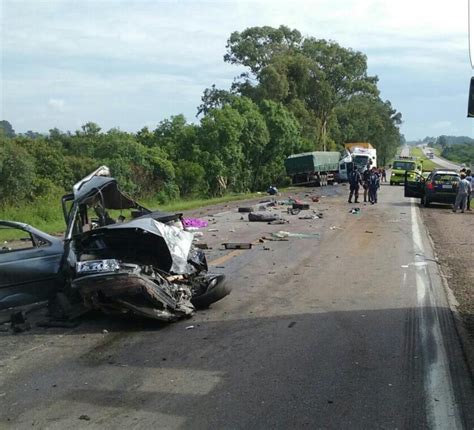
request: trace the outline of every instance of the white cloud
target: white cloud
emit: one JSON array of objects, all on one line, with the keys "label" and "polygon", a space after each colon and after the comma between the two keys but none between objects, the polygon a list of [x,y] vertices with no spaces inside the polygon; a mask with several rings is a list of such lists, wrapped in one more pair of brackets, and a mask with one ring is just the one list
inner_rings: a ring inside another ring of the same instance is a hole
[{"label": "white cloud", "polygon": [[[204,88],[214,83],[225,89],[239,72],[238,68],[223,63],[226,41],[232,31],[263,25],[278,26],[282,24],[299,29],[304,35],[336,40],[342,45],[363,51],[369,56],[369,73],[379,75],[383,89],[394,96],[394,106],[404,113],[404,128],[415,130],[414,118],[425,108],[415,101],[424,92],[418,76],[423,75],[429,83],[439,82],[439,97],[449,97],[449,90],[442,83],[463,79],[468,74],[467,23],[467,4],[463,2],[435,2],[427,0],[299,0],[168,1],[160,0],[83,0],[76,2],[57,0],[3,0],[3,30],[2,53],[5,65],[2,78],[5,96],[3,110],[11,115],[16,112],[19,119],[27,100],[38,105],[29,108],[33,128],[36,114],[44,108],[44,99],[54,94],[64,96],[68,101],[66,110],[63,98],[52,97],[48,103],[51,122],[68,120],[66,111],[81,118],[99,115],[95,122],[109,121],[126,95],[130,112],[126,123],[136,127],[150,120],[150,116],[142,117],[141,106],[160,105],[158,112],[165,117],[180,112],[194,112]],[[413,81],[413,89],[403,94],[392,78],[386,87],[383,83],[388,71],[406,84]],[[64,129],[64,124],[50,124]],[[445,110],[454,110],[446,104]]]},{"label": "white cloud", "polygon": [[60,112],[63,112],[65,103],[64,100],[51,98],[48,102],[48,105],[52,110]]}]

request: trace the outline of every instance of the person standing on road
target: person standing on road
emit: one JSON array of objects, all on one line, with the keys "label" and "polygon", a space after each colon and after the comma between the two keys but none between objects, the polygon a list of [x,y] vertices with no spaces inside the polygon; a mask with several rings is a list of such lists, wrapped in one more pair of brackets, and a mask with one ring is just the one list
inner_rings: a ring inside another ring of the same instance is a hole
[{"label": "person standing on road", "polygon": [[377,203],[377,192],[380,186],[380,180],[379,176],[375,167],[373,167],[370,172],[368,180],[369,200],[369,201],[372,205]]},{"label": "person standing on road", "polygon": [[370,168],[366,168],[363,173],[362,176],[362,184],[364,192],[363,194],[364,198],[364,202],[367,202],[368,190],[368,182],[370,174]]},{"label": "person standing on road", "polygon": [[467,201],[467,199],[471,189],[471,183],[466,179],[466,175],[463,171],[460,175],[461,179],[458,184],[458,189],[454,206],[453,207],[453,212],[455,212],[459,209],[461,209],[461,212],[464,213]]},{"label": "person standing on road", "polygon": [[359,185],[362,185],[362,179],[360,174],[358,170],[354,167],[352,171],[350,172],[349,177],[350,192],[348,200],[348,203],[352,203],[352,196],[354,195],[355,199],[355,203],[358,203],[359,191]]},{"label": "person standing on road", "polygon": [[471,211],[470,205],[471,197],[471,193],[472,195],[474,185],[471,170],[469,169],[467,169],[466,174],[466,180],[470,182],[470,190],[467,199],[467,211]]},{"label": "person standing on road", "polygon": [[381,170],[381,176],[382,182],[387,182],[386,175],[386,170],[384,166]]}]

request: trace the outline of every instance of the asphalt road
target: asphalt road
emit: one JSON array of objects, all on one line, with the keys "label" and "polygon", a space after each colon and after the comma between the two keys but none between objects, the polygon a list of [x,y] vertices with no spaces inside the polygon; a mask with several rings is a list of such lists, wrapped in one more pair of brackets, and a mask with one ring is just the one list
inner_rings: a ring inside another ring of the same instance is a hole
[{"label": "asphalt road", "polygon": [[[440,157],[439,157],[435,154],[434,153],[432,160],[432,161],[440,166],[440,167],[448,169],[459,170],[460,166],[457,164]],[[423,151],[426,155],[426,153],[432,151],[428,148],[424,148],[423,146]]]},{"label": "asphalt road", "polygon": [[[411,429],[416,428],[450,429],[474,427],[472,378],[466,367],[431,245],[414,202],[403,198],[403,188],[383,186],[377,206],[348,205],[346,185],[306,191],[325,196],[311,208],[324,214],[323,219],[303,220],[289,214],[290,224],[277,226],[246,222],[233,206],[216,209],[201,241],[214,248],[207,253],[215,271],[226,273],[234,289],[231,295],[190,319],[169,325],[140,321],[118,321],[99,316],[73,330],[38,328],[20,335],[3,334],[0,338],[0,427],[22,428],[203,428],[259,429],[290,428],[358,429],[363,428]],[[318,233],[312,237],[257,243],[258,239],[280,230],[296,233]],[[250,241],[256,243],[250,251],[223,251],[218,244],[227,241]],[[360,215],[348,213],[353,206],[361,207]]]}]

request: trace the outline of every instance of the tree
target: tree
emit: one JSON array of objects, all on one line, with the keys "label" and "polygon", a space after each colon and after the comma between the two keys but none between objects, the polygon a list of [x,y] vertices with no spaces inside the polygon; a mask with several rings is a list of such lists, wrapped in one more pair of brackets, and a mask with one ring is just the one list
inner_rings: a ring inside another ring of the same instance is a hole
[{"label": "tree", "polygon": [[326,151],[328,125],[335,108],[342,103],[357,95],[365,95],[378,96],[377,82],[379,78],[367,76],[367,59],[365,55],[359,52],[344,48],[335,42],[308,38],[303,43],[302,51],[304,55],[312,60],[311,73],[306,101],[309,108],[316,113],[317,117],[321,120],[320,141]]},{"label": "tree", "polygon": [[12,126],[9,122],[5,120],[1,120],[0,123],[0,132],[3,132],[3,135],[6,137],[11,138],[15,137],[15,132]]},{"label": "tree", "polygon": [[267,26],[262,27],[252,27],[247,29],[242,32],[233,32],[227,42],[227,52],[224,56],[224,61],[234,64],[242,65],[250,68],[251,72],[258,76],[261,69],[267,65],[274,56],[290,50],[299,48],[302,38],[301,33],[297,30],[292,30],[285,26],[281,26],[277,29]]},{"label": "tree", "polygon": [[26,200],[31,200],[33,196],[32,184],[35,179],[35,166],[33,157],[25,149],[11,141],[5,141],[0,138],[0,204],[17,204]]}]

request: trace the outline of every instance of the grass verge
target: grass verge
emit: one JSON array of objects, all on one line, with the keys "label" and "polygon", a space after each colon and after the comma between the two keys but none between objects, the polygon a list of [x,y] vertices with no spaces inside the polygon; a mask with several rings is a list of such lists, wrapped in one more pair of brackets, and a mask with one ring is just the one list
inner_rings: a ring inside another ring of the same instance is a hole
[{"label": "grass verge", "polygon": [[417,147],[411,147],[410,152],[411,155],[416,157],[421,161],[423,162],[423,170],[432,170],[437,168],[440,167],[439,165],[434,162],[430,159],[426,157],[421,148]]},{"label": "grass verge", "polygon": [[[38,199],[35,203],[16,206],[0,207],[0,220],[7,220],[20,222],[29,224],[47,233],[56,234],[64,232],[65,228],[65,223],[61,207],[60,196],[42,199]],[[230,194],[220,197],[205,199],[203,198],[199,199],[177,200],[164,205],[153,199],[138,202],[149,209],[158,210],[169,212],[176,212],[190,210],[212,205],[234,201],[256,198],[260,195],[256,193],[242,193],[238,194]],[[0,241],[8,240],[17,239],[25,235],[9,230],[0,230]]]}]

